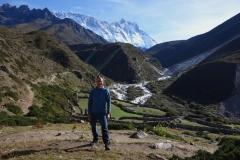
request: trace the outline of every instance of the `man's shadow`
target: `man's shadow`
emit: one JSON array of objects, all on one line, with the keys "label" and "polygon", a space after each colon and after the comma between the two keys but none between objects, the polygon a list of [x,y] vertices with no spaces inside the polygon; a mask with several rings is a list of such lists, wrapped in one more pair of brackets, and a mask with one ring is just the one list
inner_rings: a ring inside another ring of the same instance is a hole
[{"label": "man's shadow", "polygon": [[[35,153],[44,151],[58,149],[56,148],[47,148],[43,150],[29,150],[17,151],[13,151],[9,153],[5,154],[5,155],[0,153],[1,156],[0,159],[9,159],[18,157],[23,156],[30,155]],[[66,152],[72,152],[76,151],[81,148],[91,147],[93,145],[89,144],[84,144],[86,145],[83,145],[75,147],[64,149],[59,149],[57,150],[62,150]],[[90,149],[86,149],[86,151],[91,151]]]}]

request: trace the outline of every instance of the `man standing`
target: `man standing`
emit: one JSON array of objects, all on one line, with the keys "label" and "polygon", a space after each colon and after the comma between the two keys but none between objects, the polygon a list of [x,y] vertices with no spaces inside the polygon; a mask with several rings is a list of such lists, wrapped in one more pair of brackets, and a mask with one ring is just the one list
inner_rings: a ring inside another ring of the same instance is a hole
[{"label": "man standing", "polygon": [[[99,76],[97,76],[96,81],[96,88],[93,88],[90,93],[88,101],[88,118],[90,119],[90,123],[92,128],[93,140],[91,143],[91,145],[98,143],[98,139],[97,120],[101,121],[100,122],[102,131],[102,139],[105,145],[105,150],[110,150],[110,140],[108,130],[108,124],[107,120],[111,119],[110,118],[111,104],[111,99],[109,90],[103,86],[104,82],[104,81],[103,77]],[[107,103],[107,107],[106,105]]]}]

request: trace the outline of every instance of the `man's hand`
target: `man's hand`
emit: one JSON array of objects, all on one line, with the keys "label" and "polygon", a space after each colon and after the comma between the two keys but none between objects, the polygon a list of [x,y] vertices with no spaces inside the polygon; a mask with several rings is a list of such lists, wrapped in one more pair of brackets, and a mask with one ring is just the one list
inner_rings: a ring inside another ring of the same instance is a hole
[{"label": "man's hand", "polygon": [[91,120],[92,117],[91,114],[88,114],[88,120]]},{"label": "man's hand", "polygon": [[107,113],[107,120],[110,120],[110,113]]}]

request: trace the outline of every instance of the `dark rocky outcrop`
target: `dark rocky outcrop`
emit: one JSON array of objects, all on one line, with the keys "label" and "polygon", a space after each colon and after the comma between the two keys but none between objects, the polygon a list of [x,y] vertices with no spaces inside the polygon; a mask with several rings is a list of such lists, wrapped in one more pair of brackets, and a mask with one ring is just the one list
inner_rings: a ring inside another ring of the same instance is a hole
[{"label": "dark rocky outcrop", "polygon": [[74,51],[79,58],[83,61],[93,66],[100,72],[110,78],[116,81],[131,83],[134,83],[146,80],[156,80],[160,76],[158,72],[162,68],[158,60],[150,56],[144,52],[130,44],[114,43],[109,44],[86,44],[70,45],[69,48]]}]

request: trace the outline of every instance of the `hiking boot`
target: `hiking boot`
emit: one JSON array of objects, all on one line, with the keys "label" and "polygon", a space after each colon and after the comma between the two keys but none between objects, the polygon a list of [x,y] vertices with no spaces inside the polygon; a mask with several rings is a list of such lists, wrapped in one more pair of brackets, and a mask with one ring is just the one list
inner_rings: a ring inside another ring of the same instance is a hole
[{"label": "hiking boot", "polygon": [[105,144],[105,150],[110,150],[110,142],[108,140]]},{"label": "hiking boot", "polygon": [[98,140],[94,140],[89,144],[92,146],[98,143]]}]

